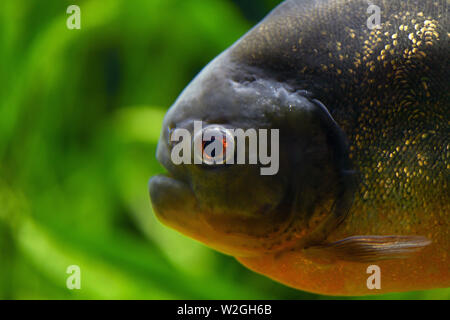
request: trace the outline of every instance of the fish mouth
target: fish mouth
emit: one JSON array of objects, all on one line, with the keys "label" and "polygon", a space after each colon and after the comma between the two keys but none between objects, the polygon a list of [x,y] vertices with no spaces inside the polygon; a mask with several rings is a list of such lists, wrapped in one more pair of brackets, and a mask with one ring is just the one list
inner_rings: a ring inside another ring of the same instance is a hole
[{"label": "fish mouth", "polygon": [[204,213],[201,208],[201,204],[198,200],[189,182],[189,178],[183,174],[182,168],[175,166],[170,160],[167,146],[163,143],[159,145],[157,153],[157,159],[165,169],[166,173],[160,174],[151,178],[149,182],[149,193],[154,213],[157,218],[162,224],[179,232],[182,234],[201,242],[222,252],[231,254],[235,252],[227,247],[221,246],[221,238],[216,230],[207,220]]},{"label": "fish mouth", "polygon": [[175,178],[170,174],[161,174],[151,178],[149,182],[149,192],[154,212],[159,221],[163,224],[187,236],[203,243],[208,246],[228,255],[249,257],[258,255],[251,246],[247,248],[242,247],[242,243],[247,243],[252,240],[241,235],[225,234],[210,224],[208,220],[203,213],[193,192],[188,184]]},{"label": "fish mouth", "polygon": [[149,192],[154,211],[158,219],[164,224],[177,229],[178,227],[183,225],[187,227],[190,219],[195,219],[195,216],[186,216],[190,211],[190,215],[194,215],[197,202],[191,189],[187,184],[180,180],[175,178],[172,174],[167,173],[152,177],[149,182]]},{"label": "fish mouth", "polygon": [[[182,212],[192,212],[196,205],[196,200],[193,192],[188,183],[184,182],[176,167],[171,161],[169,153],[169,145],[163,137],[157,147],[156,157],[158,161],[165,169],[166,173],[152,177],[149,182],[149,192],[152,205],[155,213],[157,217],[162,223],[174,228],[173,224],[181,222],[179,217],[183,216]],[[189,217],[187,217],[182,223],[187,224]]]},{"label": "fish mouth", "polygon": [[[159,221],[166,226],[171,228],[212,248],[225,254],[242,257],[253,257],[272,252],[283,250],[287,247],[293,246],[298,241],[294,238],[288,241],[275,245],[270,249],[266,246],[272,244],[275,239],[281,240],[284,238],[258,237],[253,235],[240,232],[232,232],[224,230],[223,226],[229,222],[214,221],[208,213],[197,199],[189,184],[174,177],[171,173],[154,176],[149,180],[149,191],[154,213]],[[241,223],[237,219],[234,223]]]}]

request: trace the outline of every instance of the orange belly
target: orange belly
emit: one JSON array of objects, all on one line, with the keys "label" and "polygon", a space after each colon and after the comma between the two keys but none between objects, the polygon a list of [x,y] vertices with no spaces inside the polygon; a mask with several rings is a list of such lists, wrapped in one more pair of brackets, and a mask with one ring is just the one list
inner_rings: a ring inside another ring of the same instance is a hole
[{"label": "orange belly", "polygon": [[[447,218],[448,208],[440,206],[440,210],[433,210],[434,214],[426,214],[422,211],[406,212],[391,212],[385,215],[380,214],[375,216],[375,220],[363,219],[363,214],[367,209],[357,203],[355,212],[351,214],[350,219],[330,236],[329,241],[335,241],[352,235],[387,235],[391,234],[416,235],[423,235],[432,240],[432,244],[407,259],[400,259],[370,263],[335,261],[319,261],[306,255],[302,250],[275,255],[247,258],[237,258],[240,262],[255,272],[260,273],[287,285],[301,290],[328,295],[365,295],[450,287],[450,266],[449,262],[450,244],[450,237]],[[371,265],[376,265],[380,267],[381,289],[368,289],[367,280],[373,273],[367,273],[367,268]],[[421,223],[414,223],[414,219],[410,218],[408,224],[408,216],[421,216]]]},{"label": "orange belly", "polygon": [[[440,250],[433,250],[433,246],[425,249],[414,258],[400,260],[382,261],[370,264],[340,261],[328,264],[321,263],[305,258],[301,253],[289,252],[278,257],[272,256],[253,258],[238,258],[238,260],[253,271],[266,275],[273,279],[289,286],[302,290],[321,294],[346,296],[351,295],[364,295],[438,288],[450,287],[450,271],[448,257],[448,253]],[[380,266],[380,279],[381,289],[369,289],[367,283],[368,279],[374,272],[367,273],[367,268],[372,264]]]}]

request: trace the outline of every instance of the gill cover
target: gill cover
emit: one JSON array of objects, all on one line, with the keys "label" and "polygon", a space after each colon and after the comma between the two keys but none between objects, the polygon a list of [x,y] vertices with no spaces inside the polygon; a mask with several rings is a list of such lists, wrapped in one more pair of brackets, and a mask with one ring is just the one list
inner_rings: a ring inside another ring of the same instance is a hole
[{"label": "gill cover", "polygon": [[[350,210],[358,184],[357,172],[353,168],[349,155],[349,145],[345,134],[324,105],[307,92],[302,92],[302,95],[307,96],[314,105],[313,112],[323,126],[328,142],[334,156],[335,169],[337,173],[338,192],[331,212],[317,228],[299,241],[298,249],[303,251],[307,257],[323,262],[338,260],[357,262],[372,262],[386,260],[408,258],[432,243],[424,236],[413,236],[391,235],[383,236],[371,235],[350,237],[330,243],[326,241],[328,235],[344,221]],[[293,211],[298,207],[299,203],[294,202]],[[312,217],[308,216],[303,217],[306,221]],[[295,201],[301,198],[296,196]]]}]

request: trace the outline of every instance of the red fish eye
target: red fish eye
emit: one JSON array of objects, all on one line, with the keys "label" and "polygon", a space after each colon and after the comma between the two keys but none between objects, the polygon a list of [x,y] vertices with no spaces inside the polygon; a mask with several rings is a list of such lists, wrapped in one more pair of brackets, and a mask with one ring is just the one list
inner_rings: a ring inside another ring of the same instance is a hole
[{"label": "red fish eye", "polygon": [[234,156],[232,152],[228,152],[231,154],[227,154],[227,149],[233,150],[234,146],[234,136],[232,131],[220,126],[213,125],[204,129],[200,132],[194,137],[194,145],[200,146],[201,150],[201,154],[197,155],[197,159],[201,159],[202,163],[210,165],[224,164],[229,160],[228,158]]},{"label": "red fish eye", "polygon": [[215,142],[216,138],[214,137],[209,141],[202,141],[202,150],[204,157],[205,157],[211,160],[215,158],[220,157],[224,154],[226,154],[227,143],[227,139],[226,136],[223,136],[222,139],[222,153],[215,153],[218,151],[215,147],[211,152],[211,154],[208,154],[208,152],[206,152],[206,147]]}]

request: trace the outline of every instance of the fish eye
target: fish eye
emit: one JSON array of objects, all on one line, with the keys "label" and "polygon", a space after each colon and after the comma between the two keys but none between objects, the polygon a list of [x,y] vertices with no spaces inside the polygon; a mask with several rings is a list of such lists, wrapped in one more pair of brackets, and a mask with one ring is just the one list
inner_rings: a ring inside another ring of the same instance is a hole
[{"label": "fish eye", "polygon": [[234,146],[235,148],[234,136],[230,130],[220,126],[214,125],[205,128],[196,134],[193,140],[195,157],[203,163],[209,165],[218,165],[227,163],[230,159],[234,157]]}]

